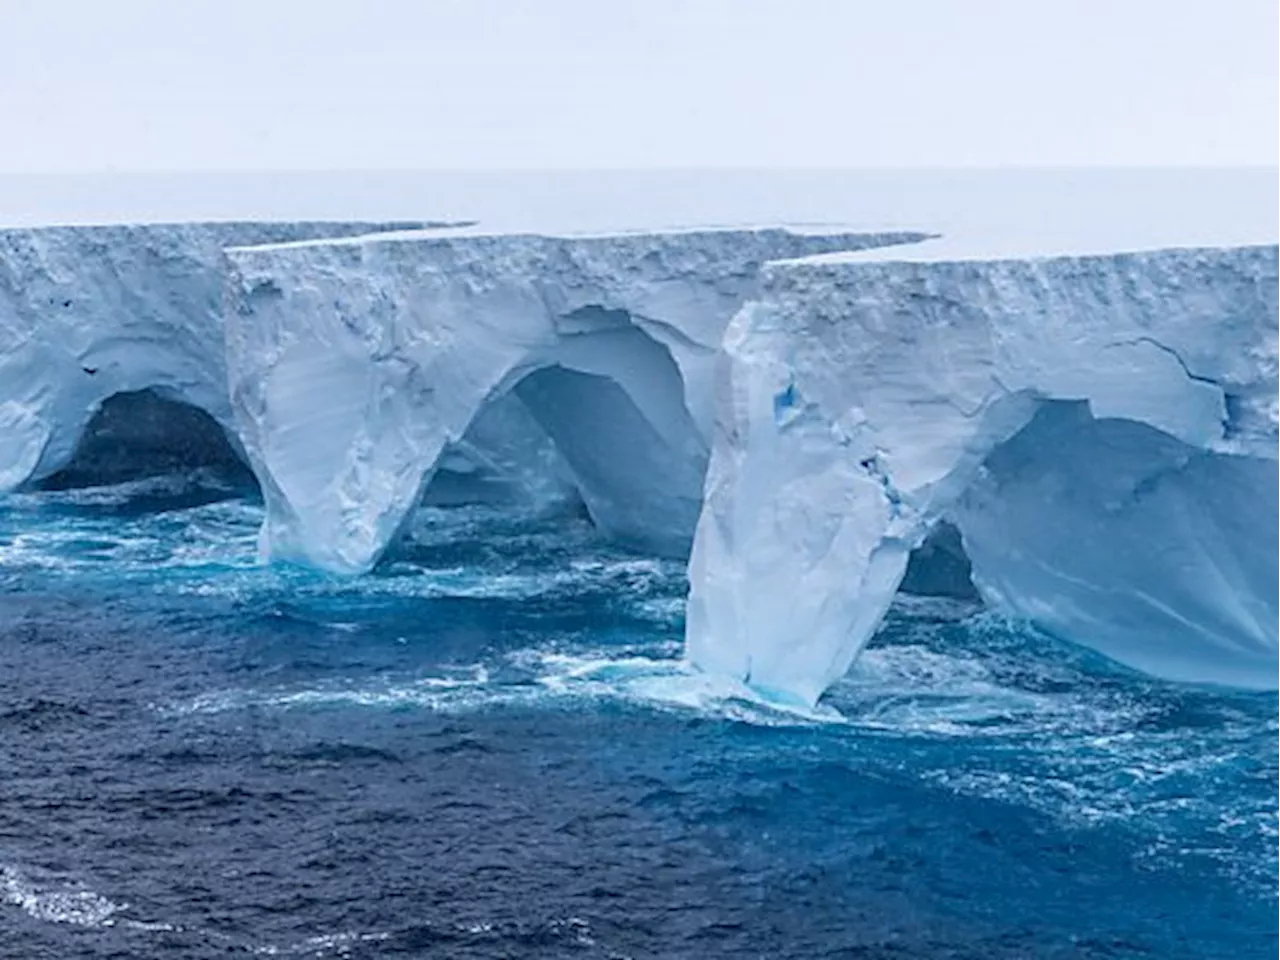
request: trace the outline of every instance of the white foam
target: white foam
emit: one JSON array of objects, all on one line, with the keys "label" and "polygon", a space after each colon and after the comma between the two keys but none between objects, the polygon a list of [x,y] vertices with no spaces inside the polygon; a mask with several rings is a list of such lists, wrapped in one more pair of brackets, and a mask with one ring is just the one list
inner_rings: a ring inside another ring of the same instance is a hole
[{"label": "white foam", "polygon": [[779,706],[736,681],[702,672],[673,656],[680,644],[675,638],[665,644],[648,646],[645,653],[612,650],[571,653],[537,650],[518,651],[505,661],[531,677],[514,683],[492,682],[490,669],[482,665],[459,668],[452,676],[429,676],[394,682],[330,683],[270,690],[226,690],[209,692],[177,704],[156,706],[167,715],[205,714],[261,708],[281,710],[340,708],[398,709],[407,707],[448,714],[462,714],[513,706],[537,709],[592,707],[604,701],[631,703],[653,709],[686,712],[760,726],[792,726],[846,722],[837,711],[822,704],[815,708]]},{"label": "white foam", "polygon": [[265,945],[252,948],[251,953],[261,956],[279,956],[304,955],[316,957],[333,956],[345,957],[351,955],[353,949],[362,944],[382,942],[391,939],[391,934],[383,932],[363,933],[353,931],[307,937],[299,942],[283,946]]},{"label": "white foam", "polygon": [[113,926],[115,913],[125,908],[90,890],[64,881],[37,882],[13,866],[0,866],[0,903],[18,907],[29,916],[40,921],[87,927]]}]

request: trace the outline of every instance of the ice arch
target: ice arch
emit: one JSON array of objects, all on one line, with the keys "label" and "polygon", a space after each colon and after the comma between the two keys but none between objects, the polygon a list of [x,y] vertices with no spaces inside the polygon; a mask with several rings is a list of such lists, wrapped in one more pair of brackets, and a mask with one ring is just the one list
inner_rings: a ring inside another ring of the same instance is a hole
[{"label": "ice arch", "polygon": [[[589,334],[579,318],[572,318],[580,332],[559,348],[519,365],[503,383],[520,378],[505,395],[497,390],[466,429],[468,434],[495,411],[515,401],[526,411],[530,427],[549,438],[569,486],[599,529],[616,539],[653,552],[686,557],[697,518],[708,450],[682,402],[682,385],[679,372],[668,350],[632,324],[629,317],[619,310],[604,329]],[[433,490],[440,475],[429,467],[424,482]],[[448,462],[445,453],[437,466]]]},{"label": "ice arch", "polygon": [[980,596],[972,579],[972,564],[958,528],[949,520],[943,519],[932,528],[919,546],[911,551],[902,581],[898,588],[900,592],[921,596],[937,596],[965,600],[977,600]]},{"label": "ice arch", "polygon": [[487,503],[543,510],[575,500],[577,496],[568,469],[554,443],[514,391],[486,405],[472,422],[463,437],[445,448],[424,494],[423,503],[430,506],[442,506]]},{"label": "ice arch", "polygon": [[264,554],[343,573],[368,570],[396,536],[449,446],[460,441],[477,414],[512,390],[558,444],[592,515],[608,532],[673,551],[691,536],[707,453],[716,347],[732,315],[757,290],[760,265],[771,259],[921,239],[921,234],[804,234],[776,228],[574,237],[415,233],[229,250],[228,353],[233,403],[243,440],[263,490],[268,513],[261,541]]},{"label": "ice arch", "polygon": [[1086,403],[1043,403],[1029,425],[986,457],[981,472],[949,512],[962,533],[981,591],[989,602],[1060,635],[1076,638],[1126,664],[1167,678],[1254,687],[1275,685],[1278,563],[1275,531],[1278,523],[1276,463],[1265,458],[1218,454],[1196,448],[1139,422],[1092,418]]},{"label": "ice arch", "polygon": [[699,666],[735,676],[778,697],[811,703],[847,669],[876,629],[906,569],[908,554],[943,517],[959,527],[973,564],[973,577],[989,600],[1128,664],[1162,676],[1268,687],[1276,684],[1276,247],[1020,259],[932,259],[923,244],[918,254],[823,258],[767,267],[762,297],[742,310],[726,332],[712,454],[690,570],[687,652]]},{"label": "ice arch", "polygon": [[662,554],[687,555],[701,502],[701,490],[708,452],[703,437],[683,405],[680,374],[666,350],[637,330],[633,345],[618,354],[627,358],[625,365],[600,364],[588,373],[562,362],[530,372],[515,390],[553,440],[571,472],[576,487],[595,525],[615,538]]},{"label": "ice arch", "polygon": [[227,388],[222,312],[224,246],[364,233],[405,224],[305,223],[211,223],[52,227],[0,229],[0,492],[52,475],[67,464],[95,412],[113,395],[157,388],[173,399],[205,411],[224,428],[234,428]]},{"label": "ice arch", "polygon": [[234,444],[214,418],[202,410],[150,389],[116,394],[106,400],[90,418],[70,459],[56,472],[42,479],[38,485],[47,490],[115,483],[166,473],[209,468],[229,480],[252,483],[252,476]]}]

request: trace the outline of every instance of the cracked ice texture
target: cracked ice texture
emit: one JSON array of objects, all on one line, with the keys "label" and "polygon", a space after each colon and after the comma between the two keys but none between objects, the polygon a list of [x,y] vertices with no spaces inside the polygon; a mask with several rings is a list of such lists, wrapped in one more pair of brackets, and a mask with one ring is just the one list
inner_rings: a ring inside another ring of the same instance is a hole
[{"label": "cracked ice texture", "polygon": [[586,236],[490,235],[471,230],[448,235],[415,233],[229,250],[227,331],[232,397],[242,440],[264,492],[267,514],[261,540],[263,554],[341,572],[367,571],[394,539],[443,457],[485,408],[513,390],[558,446],[595,524],[613,536],[668,553],[687,551],[700,506],[712,412],[713,365],[723,329],[744,301],[757,292],[760,266],[770,259],[920,240],[924,234],[803,234],[778,228]]},{"label": "cracked ice texture", "polygon": [[687,651],[694,662],[786,699],[811,703],[844,672],[873,635],[902,577],[909,552],[941,518],[960,528],[979,589],[990,603],[1129,665],[1169,678],[1269,687],[1276,686],[1277,247],[1271,246],[989,260],[934,258],[925,244],[899,253],[820,257],[767,266],[760,299],[745,306],[728,328],[718,377],[713,448],[690,570]]}]

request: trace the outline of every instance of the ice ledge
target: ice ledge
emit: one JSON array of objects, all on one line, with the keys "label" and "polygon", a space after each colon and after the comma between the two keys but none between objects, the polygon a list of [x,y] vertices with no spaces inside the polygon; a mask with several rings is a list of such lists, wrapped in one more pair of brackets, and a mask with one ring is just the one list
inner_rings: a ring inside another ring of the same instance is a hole
[{"label": "ice ledge", "polygon": [[[814,257],[771,264],[763,271],[761,297],[743,307],[726,331],[717,385],[712,453],[690,569],[687,651],[693,662],[777,695],[812,703],[846,670],[876,629],[905,570],[908,553],[941,518],[959,526],[987,600],[1126,663],[1168,677],[1270,687],[1276,684],[1277,247],[1169,250],[1035,259],[935,259],[920,247]],[[1246,503],[1255,521],[1233,522]],[[1137,428],[1117,439],[1114,422]]]},{"label": "ice ledge", "polygon": [[[853,236],[889,238],[891,244],[915,244],[943,239],[940,234],[929,230],[905,227],[879,227],[834,223],[781,222],[726,224],[687,224],[648,228],[620,227],[615,229],[561,228],[546,222],[536,228],[494,229],[481,222],[429,223],[397,229],[382,229],[263,243],[239,244],[228,248],[227,253],[255,252],[268,253],[300,248],[331,247],[360,247],[370,243],[434,241],[503,241],[524,238],[571,241],[641,240],[645,238],[663,238],[662,244],[679,243],[682,238],[696,239],[706,236],[732,236],[781,233],[802,237],[825,238],[835,241]],[[782,257],[778,260],[803,259],[822,255],[803,252],[795,258]],[[818,250],[827,246],[818,241]]]}]

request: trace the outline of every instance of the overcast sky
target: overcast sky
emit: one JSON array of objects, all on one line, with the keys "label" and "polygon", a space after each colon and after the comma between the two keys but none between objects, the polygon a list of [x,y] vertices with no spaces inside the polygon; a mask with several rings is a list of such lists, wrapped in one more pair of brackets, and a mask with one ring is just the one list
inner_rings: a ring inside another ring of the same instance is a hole
[{"label": "overcast sky", "polygon": [[851,166],[1276,164],[1278,135],[1277,0],[494,0],[0,0],[0,171],[561,168],[719,166]]}]

